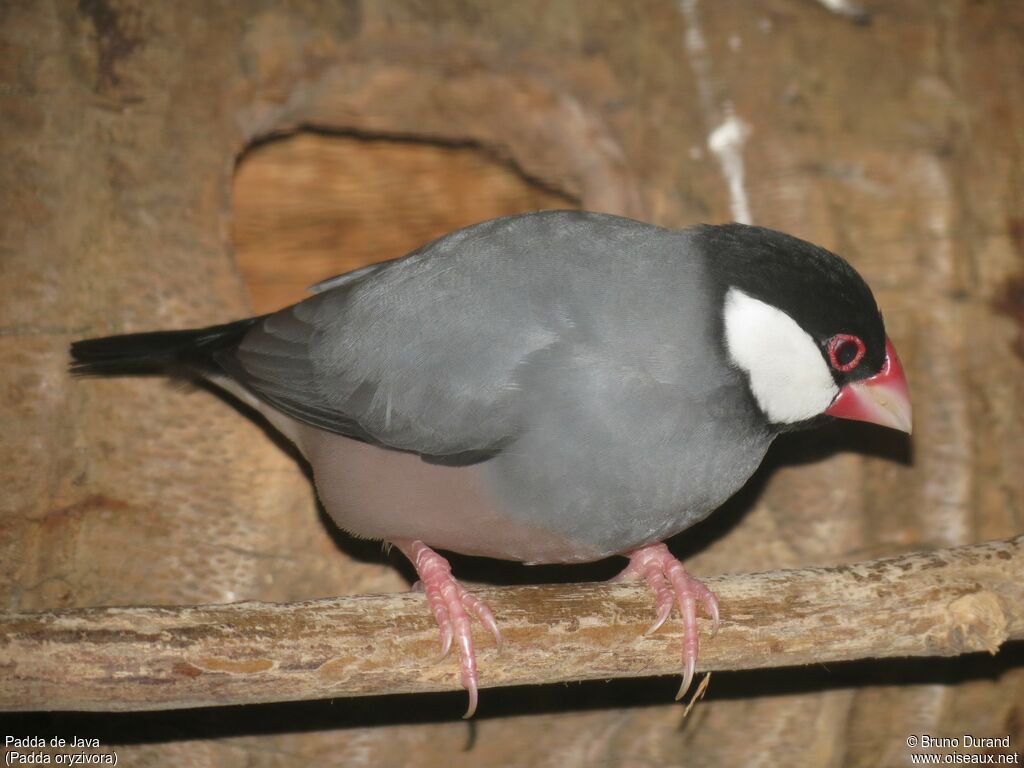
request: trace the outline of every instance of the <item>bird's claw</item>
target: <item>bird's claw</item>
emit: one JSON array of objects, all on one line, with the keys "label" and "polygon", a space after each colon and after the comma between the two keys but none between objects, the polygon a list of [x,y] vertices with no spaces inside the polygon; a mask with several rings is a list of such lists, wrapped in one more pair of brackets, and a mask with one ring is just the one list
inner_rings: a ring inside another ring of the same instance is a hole
[{"label": "bird's claw", "polygon": [[696,609],[698,602],[712,621],[711,637],[716,636],[720,622],[720,616],[717,598],[702,582],[686,573],[681,563],[675,558],[664,544],[658,543],[635,550],[629,554],[630,563],[620,576],[642,578],[655,594],[656,619],[644,635],[650,635],[662,626],[670,614],[673,604],[678,606],[684,625],[683,654],[683,681],[676,698],[681,699],[692,683],[699,651],[699,644],[697,632]]},{"label": "bird's claw", "polygon": [[685,657],[683,678],[679,689],[675,696],[676,701],[681,700],[690,687],[694,678],[696,659],[695,657]]},{"label": "bird's claw", "polygon": [[469,694],[469,705],[464,718],[470,718],[476,711],[478,699],[478,676],[475,650],[472,637],[470,615],[475,616],[492,633],[499,651],[503,642],[494,615],[485,603],[470,593],[452,576],[448,561],[420,541],[396,543],[413,564],[420,579],[414,586],[424,591],[440,631],[442,660],[449,654],[453,643],[457,641],[460,655],[460,681]]},{"label": "bird's claw", "polygon": [[645,631],[644,635],[649,636],[655,633],[665,622],[671,613],[672,605],[671,599],[657,607],[657,612],[655,620],[649,628]]}]

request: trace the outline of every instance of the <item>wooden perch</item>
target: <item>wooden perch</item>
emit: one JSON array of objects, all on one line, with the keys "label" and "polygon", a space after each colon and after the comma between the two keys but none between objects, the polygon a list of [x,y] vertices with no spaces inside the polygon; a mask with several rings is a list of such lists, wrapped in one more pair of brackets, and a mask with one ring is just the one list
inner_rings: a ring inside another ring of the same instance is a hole
[{"label": "wooden perch", "polygon": [[[207,606],[102,608],[0,615],[0,710],[146,710],[454,689],[459,686],[455,658],[438,662],[439,635],[421,594],[407,593],[339,598],[290,604],[246,603]],[[707,637],[708,622],[702,622],[700,670],[732,670],[896,656],[949,656],[978,651],[994,652],[1007,640],[1024,639],[1024,535],[1013,539],[831,568],[814,568],[712,578],[706,583],[720,595],[723,627],[715,639]],[[680,673],[680,624],[671,620],[653,636],[643,636],[653,617],[651,595],[642,584],[592,584],[478,589],[493,608],[504,633],[505,647],[498,655],[487,633],[476,628],[483,687]]]}]

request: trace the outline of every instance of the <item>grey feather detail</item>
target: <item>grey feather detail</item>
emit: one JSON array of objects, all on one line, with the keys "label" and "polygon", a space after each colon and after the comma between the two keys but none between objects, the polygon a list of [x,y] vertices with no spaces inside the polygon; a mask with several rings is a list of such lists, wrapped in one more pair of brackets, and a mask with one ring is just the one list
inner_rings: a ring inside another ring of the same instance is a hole
[{"label": "grey feather detail", "polygon": [[307,291],[313,293],[320,293],[342,287],[350,284],[375,272],[388,262],[381,262],[368,265],[343,274],[338,275],[325,279],[307,287]]},{"label": "grey feather detail", "polygon": [[[313,426],[397,450],[413,452],[438,463],[471,463],[511,450],[525,429],[539,429],[535,421],[560,417],[550,409],[565,407],[576,395],[560,392],[557,372],[594,353],[617,360],[625,371],[641,371],[657,380],[675,380],[678,367],[707,329],[693,326],[705,307],[694,304],[677,313],[678,297],[697,274],[692,260],[680,259],[682,234],[609,215],[562,211],[522,215],[484,222],[440,238],[406,257],[337,281],[299,304],[266,317],[221,364],[256,395],[288,415]],[[538,364],[552,374],[524,400],[523,377],[535,377]]]}]

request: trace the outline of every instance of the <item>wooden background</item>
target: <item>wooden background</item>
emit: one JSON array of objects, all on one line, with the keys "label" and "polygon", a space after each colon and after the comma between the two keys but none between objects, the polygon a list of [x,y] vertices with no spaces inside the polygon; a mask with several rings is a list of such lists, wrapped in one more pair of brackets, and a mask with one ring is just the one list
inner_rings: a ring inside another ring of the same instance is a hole
[{"label": "wooden background", "polygon": [[[83,1],[0,4],[0,361],[1,450],[0,597],[7,608],[282,600],[406,588],[403,572],[373,544],[351,541],[325,524],[300,465],[257,425],[213,396],[154,379],[69,381],[66,344],[84,335],[220,322],[288,302],[316,279],[404,251],[455,226],[517,210],[578,205],[671,225],[749,217],[838,250],[872,283],[910,378],[916,416],[913,444],[881,430],[844,425],[780,440],[754,481],[727,507],[673,544],[698,575],[837,562],[1013,535],[1024,529],[1024,340],[1024,7],[1013,0],[873,2],[871,24],[856,24],[807,0],[598,2],[178,3]],[[899,765],[908,763],[907,735],[1024,737],[1024,655],[1018,646],[992,658],[869,664],[715,676],[707,697],[683,723],[671,679],[485,692],[473,729],[458,721],[464,697],[454,694],[129,715],[0,715],[3,733],[99,736],[128,765],[740,765]],[[507,569],[471,563],[472,575],[501,583]]]}]

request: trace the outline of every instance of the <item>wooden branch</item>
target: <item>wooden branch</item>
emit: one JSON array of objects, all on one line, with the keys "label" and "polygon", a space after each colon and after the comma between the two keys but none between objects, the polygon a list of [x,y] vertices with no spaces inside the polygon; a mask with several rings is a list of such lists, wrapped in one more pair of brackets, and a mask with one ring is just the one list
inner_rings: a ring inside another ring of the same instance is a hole
[{"label": "wooden branch", "polygon": [[[288,604],[247,603],[177,608],[130,607],[0,615],[0,710],[145,710],[454,689],[459,687],[455,658],[438,662],[438,632],[421,594],[409,593],[353,597]],[[712,640],[703,621],[699,670],[729,670],[896,656],[949,656],[978,651],[994,652],[1007,640],[1024,638],[1024,535],[1013,539],[831,568],[815,568],[712,578],[706,582],[720,595],[723,627]],[[653,636],[643,636],[653,616],[651,596],[642,584],[603,583],[477,590],[496,612],[506,640],[498,655],[487,633],[475,628],[483,687],[680,673],[679,623],[671,620]]]}]

